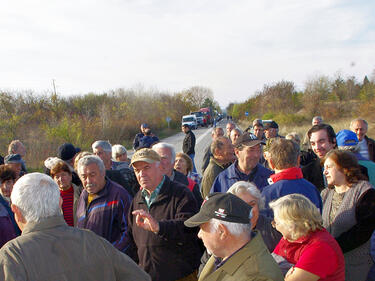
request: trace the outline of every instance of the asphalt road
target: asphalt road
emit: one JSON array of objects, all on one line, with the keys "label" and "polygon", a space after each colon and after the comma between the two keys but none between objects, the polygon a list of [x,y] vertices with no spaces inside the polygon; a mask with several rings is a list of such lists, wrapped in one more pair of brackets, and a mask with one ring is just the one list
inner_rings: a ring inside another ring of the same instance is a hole
[{"label": "asphalt road", "polygon": [[[201,127],[193,131],[196,137],[195,156],[195,162],[196,168],[199,174],[201,174],[201,168],[203,160],[204,152],[208,145],[210,145],[212,140],[211,135],[212,127],[207,128]],[[161,140],[162,142],[166,142],[173,145],[175,147],[176,153],[182,152],[182,143],[185,136],[183,132],[177,134]],[[227,121],[222,119],[217,125],[218,126],[223,127],[225,133],[225,128]]]}]

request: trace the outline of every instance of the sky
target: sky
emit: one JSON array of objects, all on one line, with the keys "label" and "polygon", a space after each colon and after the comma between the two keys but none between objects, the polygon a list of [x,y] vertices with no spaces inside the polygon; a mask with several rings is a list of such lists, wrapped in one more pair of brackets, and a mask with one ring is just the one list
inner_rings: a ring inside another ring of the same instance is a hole
[{"label": "sky", "polygon": [[333,76],[339,72],[344,76],[354,76],[361,82],[365,75],[371,76],[375,66],[375,1],[303,0],[155,0],[48,0],[3,1],[0,10],[0,89],[7,90],[45,92],[53,91],[52,80],[55,80],[57,92],[64,96],[85,94],[89,92],[99,93],[120,88],[128,89],[141,85],[146,89],[155,89],[172,93],[184,90],[194,86],[208,87],[213,91],[215,100],[224,108],[231,102],[243,102],[266,84],[271,84],[283,80],[293,81],[298,89],[303,90],[305,81],[319,75]]}]

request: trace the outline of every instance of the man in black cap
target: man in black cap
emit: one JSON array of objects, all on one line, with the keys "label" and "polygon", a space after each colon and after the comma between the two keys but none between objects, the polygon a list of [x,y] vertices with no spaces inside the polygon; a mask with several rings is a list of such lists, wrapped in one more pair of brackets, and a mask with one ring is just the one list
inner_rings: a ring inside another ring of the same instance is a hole
[{"label": "man in black cap", "polygon": [[270,121],[272,122],[266,123],[264,125],[264,132],[266,139],[268,139],[278,137],[284,138],[285,137],[281,136],[278,134],[279,128],[278,124],[274,121]]},{"label": "man in black cap", "polygon": [[76,148],[73,144],[69,143],[65,143],[58,147],[57,157],[64,161],[64,162],[68,164],[72,172],[72,183],[73,183],[78,186],[81,186],[82,184],[80,179],[76,172],[74,170],[74,162],[76,154],[80,152],[80,148]]},{"label": "man in black cap", "polygon": [[184,222],[187,227],[194,227],[199,226],[200,230],[198,236],[203,242],[206,248],[212,255],[203,269],[199,277],[199,281],[208,280],[275,280],[283,280],[283,276],[278,266],[267,249],[260,234],[253,230],[250,222],[251,216],[251,206],[233,194],[227,193],[213,193],[207,197],[198,213]]},{"label": "man in black cap", "polygon": [[16,181],[22,176],[25,174],[22,170],[22,159],[20,155],[18,154],[8,154],[4,159],[4,163],[10,166],[12,170],[16,173]]}]

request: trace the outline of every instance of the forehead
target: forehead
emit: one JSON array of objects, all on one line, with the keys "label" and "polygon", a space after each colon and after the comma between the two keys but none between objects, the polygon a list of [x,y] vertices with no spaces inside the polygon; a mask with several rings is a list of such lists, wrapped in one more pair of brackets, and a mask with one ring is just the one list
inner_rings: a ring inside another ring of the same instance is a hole
[{"label": "forehead", "polygon": [[80,174],[96,172],[100,172],[98,165],[94,163],[92,163],[86,166],[80,166],[79,168],[79,172]]},{"label": "forehead", "polygon": [[139,161],[132,164],[132,165],[135,171],[136,170],[141,170],[147,166],[150,167],[154,167],[155,165],[155,163],[151,163],[153,164],[143,161]]},{"label": "forehead", "polygon": [[328,140],[328,134],[326,130],[319,130],[319,131],[311,133],[310,141],[313,142],[315,142],[321,140]]},{"label": "forehead", "polygon": [[327,166],[334,166],[337,164],[329,157],[325,160],[324,165]]},{"label": "forehead", "polygon": [[366,124],[362,121],[358,120],[360,121],[357,121],[353,123],[353,127],[357,129],[366,128]]},{"label": "forehead", "polygon": [[165,157],[170,158],[171,156],[171,151],[167,148],[156,148],[154,149],[161,157]]}]

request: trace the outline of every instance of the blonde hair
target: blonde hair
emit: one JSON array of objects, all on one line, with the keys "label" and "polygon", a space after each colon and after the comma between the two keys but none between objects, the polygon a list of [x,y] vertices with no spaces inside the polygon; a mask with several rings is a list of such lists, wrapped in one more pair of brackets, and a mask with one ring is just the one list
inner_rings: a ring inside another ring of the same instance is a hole
[{"label": "blonde hair", "polygon": [[82,151],[78,153],[75,158],[74,165],[74,170],[77,171],[78,171],[78,163],[80,159],[88,155],[94,155],[93,153],[86,151]]},{"label": "blonde hair", "polygon": [[289,194],[269,203],[274,213],[274,217],[278,219],[285,227],[289,229],[291,238],[292,240],[296,240],[303,236],[308,234],[310,231],[314,231],[322,228],[323,221],[320,212],[316,206],[306,197],[300,194]]}]

